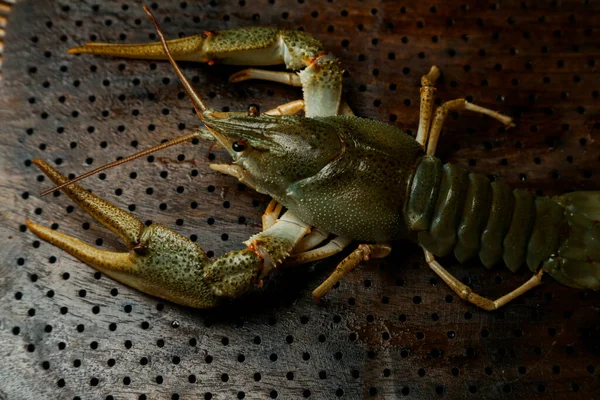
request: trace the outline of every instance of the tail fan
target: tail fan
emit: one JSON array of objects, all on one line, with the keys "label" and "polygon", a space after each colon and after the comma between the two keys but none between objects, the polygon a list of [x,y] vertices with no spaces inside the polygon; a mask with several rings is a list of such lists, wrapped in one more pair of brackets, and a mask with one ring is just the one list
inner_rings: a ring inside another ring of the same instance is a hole
[{"label": "tail fan", "polygon": [[564,206],[566,225],[565,239],[558,249],[557,254],[552,256],[545,261],[542,268],[555,279],[564,285],[577,288],[600,290],[600,191],[577,191],[553,198],[559,205]]}]

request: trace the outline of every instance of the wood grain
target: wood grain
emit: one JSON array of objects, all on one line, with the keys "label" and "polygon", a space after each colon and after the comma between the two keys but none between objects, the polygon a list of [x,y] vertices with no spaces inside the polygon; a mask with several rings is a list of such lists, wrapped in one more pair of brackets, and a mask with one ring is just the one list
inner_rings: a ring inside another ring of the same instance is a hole
[{"label": "wood grain", "polygon": [[[499,312],[485,313],[461,301],[428,270],[417,247],[401,242],[387,260],[367,263],[349,276],[317,306],[309,295],[340,258],[278,274],[262,291],[222,309],[198,311],[158,301],[100,275],[23,229],[26,217],[108,249],[123,248],[113,236],[72,205],[64,195],[39,198],[38,193],[50,185],[30,163],[36,156],[50,161],[66,174],[77,174],[192,129],[200,124],[167,63],[66,55],[66,48],[89,41],[138,42],[154,40],[153,28],[136,1],[20,1],[13,8],[6,27],[0,93],[0,252],[0,399],[148,399],[381,398],[593,398],[600,386],[600,294],[569,289],[547,279],[545,284]],[[450,118],[438,147],[440,156],[519,187],[549,195],[574,190],[599,190],[600,135],[598,3],[585,1],[418,2],[264,1],[150,2],[168,37],[208,30],[271,24],[310,31],[341,59],[346,71],[344,96],[359,116],[382,120],[416,133],[420,77],[434,63],[444,71],[436,92],[440,101],[467,96],[471,101],[515,117],[518,127],[505,131],[491,119],[465,113]],[[269,200],[208,169],[209,158],[226,161],[226,152],[201,143],[167,150],[150,160],[140,160],[84,182],[84,186],[141,217],[170,226],[217,255],[241,247],[241,241],[259,230],[260,215]],[[214,109],[242,110],[252,102],[266,109],[300,97],[299,89],[257,82],[229,85],[226,77],[240,68],[184,64],[185,72]],[[514,275],[501,267],[488,272],[477,261],[462,266],[447,258],[442,263],[478,292],[494,297],[505,293],[530,277],[524,270]]]}]

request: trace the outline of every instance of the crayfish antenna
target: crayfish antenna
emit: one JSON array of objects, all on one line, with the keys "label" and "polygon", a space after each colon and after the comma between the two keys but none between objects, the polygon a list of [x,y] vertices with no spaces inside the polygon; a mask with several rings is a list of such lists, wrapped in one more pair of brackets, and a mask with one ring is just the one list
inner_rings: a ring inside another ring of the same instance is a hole
[{"label": "crayfish antenna", "polygon": [[[220,118],[224,117],[226,113],[218,113],[209,109],[196,92],[189,81],[185,76],[174,59],[170,51],[169,46],[159,25],[152,13],[145,4],[143,8],[155,26],[158,35],[164,52],[193,103],[194,108],[201,120],[205,120],[205,112],[208,112],[215,117]],[[111,168],[124,164],[128,162],[174,145],[199,137],[204,137],[204,132],[195,132],[191,134],[184,135],[129,156],[97,168],[45,191],[41,193],[41,197],[45,196],[81,180]],[[77,48],[69,50],[70,53],[77,53],[82,49]]]},{"label": "crayfish antenna", "polygon": [[144,4],[143,8],[155,26],[156,30],[164,51],[175,72],[185,89],[192,102],[197,114],[199,115],[200,119],[204,120],[205,118],[203,113],[209,109],[195,91],[190,83],[181,70],[170,52],[168,44],[160,27],[154,16],[148,7]]},{"label": "crayfish antenna", "polygon": [[118,166],[163,149],[185,142],[189,140],[203,136],[203,132],[193,132],[193,133],[181,136],[161,144],[153,146],[149,148],[119,160],[106,164],[72,179],[52,188],[42,192],[40,196],[43,197],[74,183],[87,178],[105,170]]}]

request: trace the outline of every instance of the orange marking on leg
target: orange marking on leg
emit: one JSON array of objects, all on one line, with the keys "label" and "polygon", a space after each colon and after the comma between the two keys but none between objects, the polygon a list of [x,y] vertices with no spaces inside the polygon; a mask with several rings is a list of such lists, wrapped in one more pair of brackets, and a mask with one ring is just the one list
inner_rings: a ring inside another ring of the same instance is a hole
[{"label": "orange marking on leg", "polygon": [[204,33],[207,36],[215,36],[217,33],[214,31],[205,30]]},{"label": "orange marking on leg", "polygon": [[216,65],[214,64],[216,63],[215,60],[210,60],[206,63],[210,66]]},{"label": "orange marking on leg", "polygon": [[311,57],[307,59],[307,63],[308,65],[312,64],[316,62],[321,58],[327,55],[327,53],[321,53],[321,54],[315,57]]},{"label": "orange marking on leg", "polygon": [[264,259],[264,257],[258,250],[255,246],[254,242],[253,242],[247,247],[256,254],[260,259]]}]

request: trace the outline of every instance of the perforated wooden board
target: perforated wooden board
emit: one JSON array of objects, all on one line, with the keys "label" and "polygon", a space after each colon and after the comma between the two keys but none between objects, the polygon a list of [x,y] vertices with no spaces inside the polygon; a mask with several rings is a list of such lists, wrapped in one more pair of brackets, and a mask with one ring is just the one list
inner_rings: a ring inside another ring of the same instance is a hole
[{"label": "perforated wooden board", "polygon": [[[22,1],[11,12],[6,33],[0,104],[2,205],[0,283],[0,399],[21,399],[336,398],[586,398],[597,396],[600,385],[600,294],[569,289],[545,278],[545,284],[498,312],[487,313],[461,301],[429,271],[418,248],[408,243],[397,244],[392,256],[382,262],[369,262],[349,276],[317,306],[309,295],[341,258],[283,272],[270,281],[266,289],[228,307],[206,312],[164,303],[104,277],[47,243],[42,243],[23,227],[27,217],[108,249],[123,249],[121,244],[62,195],[40,198],[38,193],[50,185],[30,163],[35,156],[48,160],[66,174],[77,174],[192,129],[198,122],[168,63],[66,55],[66,48],[91,40],[122,43],[154,40],[154,30],[136,1]],[[151,4],[168,37],[228,28],[273,24],[310,31],[341,59],[346,70],[345,97],[359,116],[379,119],[416,132],[420,77],[435,63],[444,71],[436,92],[441,101],[461,97],[516,117],[517,127],[504,132],[494,120],[465,113],[449,120],[439,146],[439,156],[540,194],[600,189],[599,31],[597,25],[600,6],[592,1],[532,2],[346,2],[263,1],[159,2]],[[227,161],[224,150],[210,152],[209,142],[171,149],[85,181],[84,186],[141,217],[172,227],[217,255],[240,247],[243,240],[260,229],[259,220],[268,199],[208,169],[209,158]],[[185,70],[214,109],[243,110],[252,102],[266,109],[301,96],[298,89],[257,82],[229,85],[226,77],[239,68],[184,64]],[[461,266],[451,257],[441,262],[476,291],[494,298],[511,290],[530,277],[525,269],[514,275],[501,267],[487,272],[478,261]]]}]

